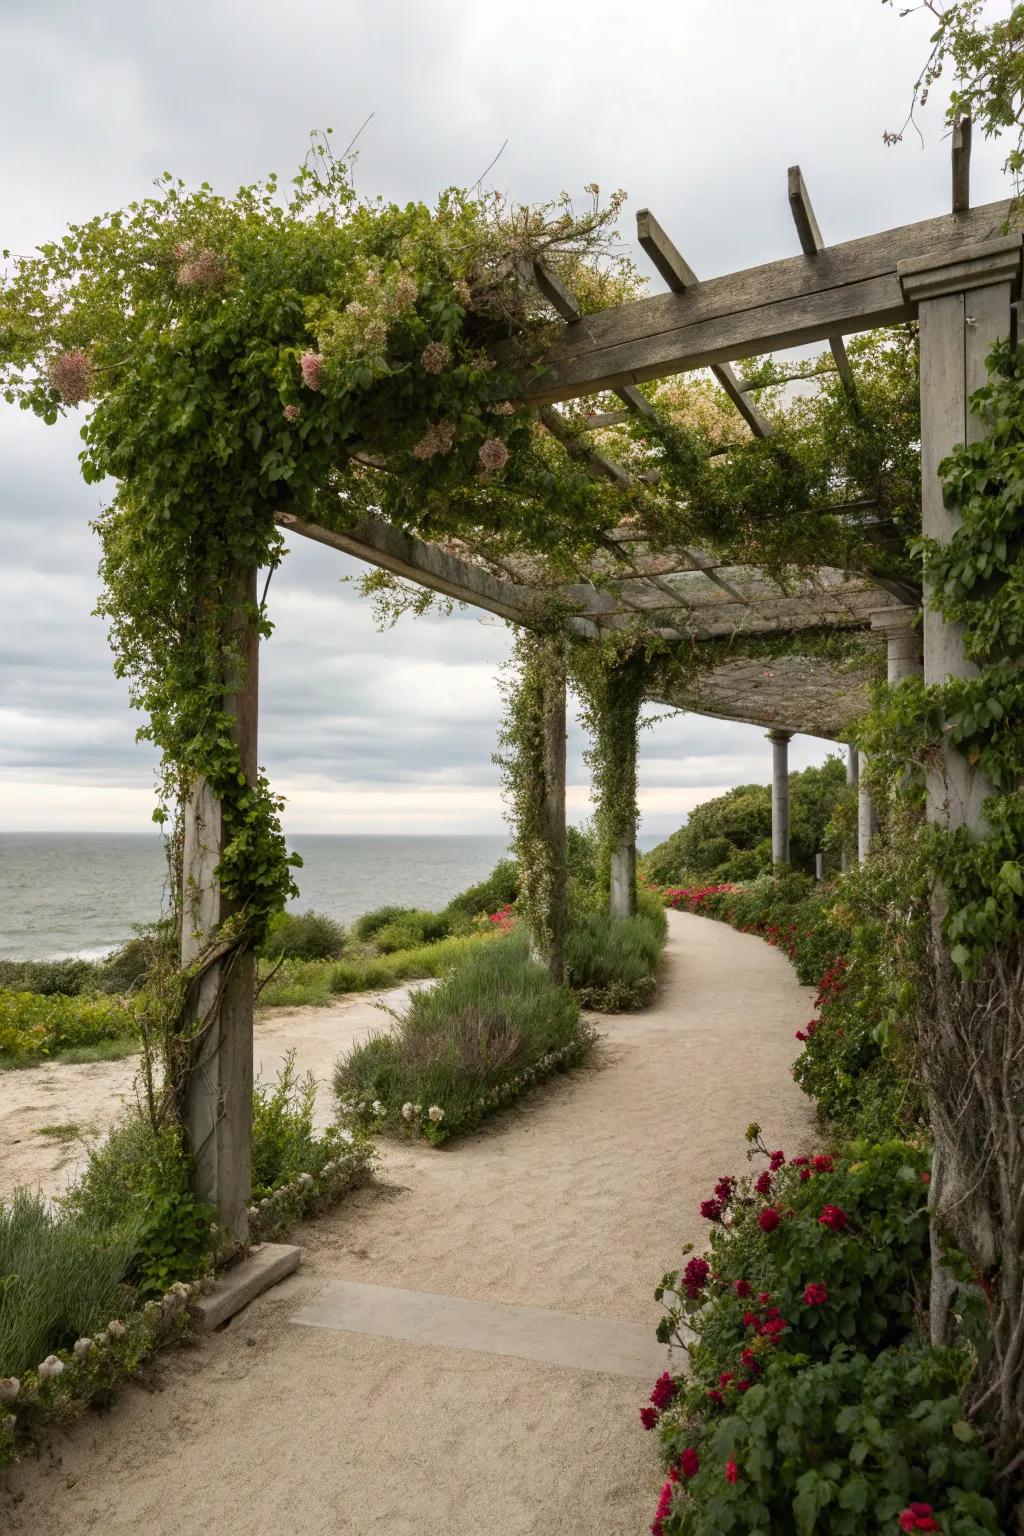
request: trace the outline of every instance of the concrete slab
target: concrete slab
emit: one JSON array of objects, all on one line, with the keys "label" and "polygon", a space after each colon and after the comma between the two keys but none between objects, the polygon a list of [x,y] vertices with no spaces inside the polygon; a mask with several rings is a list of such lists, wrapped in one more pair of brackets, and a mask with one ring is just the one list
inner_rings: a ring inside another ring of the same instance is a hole
[{"label": "concrete slab", "polygon": [[249,1257],[227,1270],[208,1294],[199,1298],[194,1307],[205,1330],[210,1331],[229,1319],[255,1298],[295,1271],[300,1263],[302,1250],[294,1245],[263,1243],[254,1248]]},{"label": "concrete slab", "polygon": [[649,1379],[668,1367],[671,1352],[656,1341],[649,1326],[580,1316],[542,1308],[508,1305],[350,1281],[331,1281],[317,1297],[290,1319],[294,1324],[534,1360],[586,1370]]}]

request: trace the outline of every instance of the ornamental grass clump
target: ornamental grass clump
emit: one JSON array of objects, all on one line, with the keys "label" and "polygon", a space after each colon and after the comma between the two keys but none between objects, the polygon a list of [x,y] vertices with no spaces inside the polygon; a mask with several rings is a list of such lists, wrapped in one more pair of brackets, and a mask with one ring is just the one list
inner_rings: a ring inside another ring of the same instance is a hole
[{"label": "ornamental grass clump", "polygon": [[507,1104],[548,1075],[582,1061],[593,1047],[594,1031],[580,1019],[579,1005],[571,993],[550,981],[544,969],[530,960],[525,935],[513,934],[479,942],[438,986],[414,992],[403,1015],[395,1015],[390,1029],[353,1048],[335,1069],[334,1085],[341,1121],[391,1133],[419,1131],[436,1144],[474,1129],[488,1113]]},{"label": "ornamental grass clump", "polygon": [[614,1012],[644,1007],[651,1001],[656,989],[665,929],[664,910],[641,912],[629,918],[612,917],[603,912],[592,912],[581,917],[570,929],[566,942],[566,981],[576,992],[583,1006]]}]

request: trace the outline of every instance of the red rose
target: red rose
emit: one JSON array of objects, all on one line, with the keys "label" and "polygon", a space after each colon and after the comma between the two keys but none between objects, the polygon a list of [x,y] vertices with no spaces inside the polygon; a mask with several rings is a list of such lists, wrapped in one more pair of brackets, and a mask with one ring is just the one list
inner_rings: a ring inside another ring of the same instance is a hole
[{"label": "red rose", "polygon": [[812,1176],[812,1170],[808,1167],[804,1167],[800,1169],[799,1176],[801,1182],[807,1182]]},{"label": "red rose", "polygon": [[745,1299],[751,1296],[752,1290],[749,1282],[744,1279],[739,1279],[734,1284],[734,1288],[736,1296],[741,1299]]},{"label": "red rose", "polygon": [[656,1409],[660,1410],[667,1406],[677,1394],[677,1385],[668,1372],[663,1372],[656,1382],[650,1396],[650,1401]]},{"label": "red rose", "polygon": [[707,1261],[701,1258],[694,1257],[690,1259],[685,1268],[683,1277],[686,1293],[689,1299],[698,1299],[707,1281],[710,1270]]},{"label": "red rose", "polygon": [[758,1224],[762,1232],[766,1234],[770,1233],[778,1227],[781,1219],[778,1210],[774,1207],[766,1207],[758,1213]]},{"label": "red rose", "polygon": [[823,1283],[809,1283],[805,1289],[803,1300],[806,1306],[821,1306],[827,1301],[827,1286]]},{"label": "red rose", "polygon": [[639,1411],[641,1423],[644,1429],[648,1431],[653,1430],[658,1422],[659,1416],[658,1411],[654,1408],[650,1406],[644,1406]]},{"label": "red rose", "polygon": [[725,1464],[725,1476],[727,1481],[731,1484],[736,1484],[739,1476],[739,1469],[736,1461],[729,1459]]},{"label": "red rose", "polygon": [[728,1372],[723,1372],[719,1378],[719,1384],[722,1389],[726,1389],[734,1379],[734,1373]]},{"label": "red rose", "polygon": [[842,1231],[848,1226],[848,1217],[843,1209],[833,1204],[825,1204],[818,1219],[820,1224],[824,1225],[833,1231],[838,1232]]},{"label": "red rose", "polygon": [[901,1531],[906,1532],[922,1531],[929,1532],[940,1532],[941,1528],[933,1516],[932,1507],[926,1503],[914,1502],[900,1513],[898,1517],[898,1523]]},{"label": "red rose", "polygon": [[754,1187],[755,1191],[763,1196],[767,1196],[771,1193],[772,1185],[772,1180],[771,1173],[766,1169],[758,1178],[755,1182]]},{"label": "red rose", "polygon": [[758,1300],[763,1304],[768,1304],[771,1300],[771,1294],[767,1292],[758,1293]]},{"label": "red rose", "polygon": [[787,1321],[780,1317],[776,1317],[767,1320],[761,1324],[758,1330],[759,1335],[771,1339],[777,1339],[788,1327]]},{"label": "red rose", "polygon": [[749,1347],[745,1347],[741,1352],[740,1359],[742,1364],[750,1371],[758,1371],[760,1367],[757,1357]]},{"label": "red rose", "polygon": [[799,1167],[807,1165],[810,1160],[805,1156],[799,1156],[790,1160],[790,1166]]},{"label": "red rose", "polygon": [[759,1321],[757,1314],[751,1311],[743,1312],[742,1321],[744,1327],[754,1327]]},{"label": "red rose", "polygon": [[717,1389],[709,1389],[707,1393],[708,1398],[720,1406],[724,1404],[724,1398],[722,1392]]},{"label": "red rose", "polygon": [[710,1221],[718,1221],[722,1213],[722,1207],[720,1202],[715,1199],[707,1199],[700,1204],[700,1215]]},{"label": "red rose", "polygon": [[770,1153],[769,1158],[769,1162],[770,1170],[774,1172],[785,1163],[785,1153],[780,1149]]},{"label": "red rose", "polygon": [[700,1463],[697,1451],[691,1447],[687,1447],[682,1452],[679,1458],[679,1467],[684,1477],[688,1479],[694,1477],[699,1470]]},{"label": "red rose", "polygon": [[834,1161],[832,1157],[827,1155],[817,1155],[812,1158],[813,1167],[820,1172],[830,1172],[834,1171]]}]

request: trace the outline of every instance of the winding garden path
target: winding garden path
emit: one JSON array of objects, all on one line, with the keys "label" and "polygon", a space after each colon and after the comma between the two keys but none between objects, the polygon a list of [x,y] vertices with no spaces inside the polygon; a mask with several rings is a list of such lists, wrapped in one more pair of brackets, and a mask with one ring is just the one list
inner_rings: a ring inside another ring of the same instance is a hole
[{"label": "winding garden path", "polygon": [[[107,1417],[91,1414],[45,1459],[15,1472],[12,1529],[75,1536],[177,1536],[184,1530],[233,1536],[371,1536],[477,1536],[642,1536],[659,1489],[656,1449],[636,1417],[657,1368],[657,1347],[640,1363],[659,1314],[652,1289],[685,1240],[700,1241],[707,1230],[696,1209],[720,1173],[743,1171],[743,1130],[756,1117],[770,1142],[794,1153],[812,1137],[809,1106],[790,1078],[795,1029],[808,1017],[810,999],[781,953],[712,921],[671,913],[662,993],[645,1013],[606,1019],[599,1065],[558,1079],[462,1145],[443,1151],[387,1146],[378,1182],[299,1234],[306,1256],[298,1274],[236,1318],[225,1330],[160,1363],[155,1383],[123,1392]],[[550,1345],[557,1320],[508,1308],[547,1309],[573,1318],[562,1330],[583,1363],[552,1363]],[[364,1286],[361,1333],[337,1326],[338,1300],[358,1293],[342,1281]],[[391,1297],[376,1286],[488,1304],[474,1307]],[[615,1370],[596,1368],[602,1339]],[[589,1329],[582,1318],[626,1326]],[[295,1326],[300,1313],[322,1326]]]}]

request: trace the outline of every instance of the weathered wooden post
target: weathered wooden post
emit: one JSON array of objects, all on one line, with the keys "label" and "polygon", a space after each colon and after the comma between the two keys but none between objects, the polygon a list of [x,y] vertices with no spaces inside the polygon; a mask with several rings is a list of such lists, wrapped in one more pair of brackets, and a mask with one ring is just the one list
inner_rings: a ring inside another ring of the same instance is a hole
[{"label": "weathered wooden post", "polygon": [[543,773],[542,816],[548,848],[551,876],[547,917],[547,953],[543,957],[552,980],[561,984],[564,979],[567,917],[566,782],[566,666],[565,639],[561,634],[545,637],[539,642],[546,652],[543,674]]},{"label": "weathered wooden post", "polygon": [[[612,917],[631,917],[637,912],[637,872],[636,821],[634,816],[630,825],[619,828],[619,834],[610,851],[609,911]],[[623,786],[635,785],[637,769],[637,740],[635,726],[632,731],[624,734],[620,744],[622,755],[617,774],[618,783]]]},{"label": "weathered wooden post", "polygon": [[793,732],[780,729],[773,729],[766,734],[773,747],[773,771],[771,791],[772,831],[772,862],[775,867],[790,864],[790,812],[788,748]]},{"label": "weathered wooden post", "polygon": [[[234,950],[208,968],[193,986],[190,1014],[197,1022],[198,1031],[183,1099],[183,1116],[187,1142],[194,1160],[196,1195],[217,1207],[222,1226],[238,1243],[247,1240],[251,1174],[254,958],[250,949]],[[195,782],[184,813],[181,957],[187,966],[206,950],[232,909],[221,893],[216,873],[225,841],[221,805],[204,779]],[[237,592],[242,605],[232,641],[224,704],[225,713],[232,716],[244,774],[253,783],[257,770],[258,672],[258,633],[255,622],[257,573],[255,569],[238,571]]]},{"label": "weathered wooden post", "polygon": [[[996,343],[1012,334],[1011,304],[1019,292],[1023,236],[1019,233],[957,251],[940,262],[927,257],[898,264],[897,271],[905,298],[918,306],[921,360],[922,470],[922,527],[925,535],[947,543],[959,526],[958,508],[946,504],[938,472],[940,463],[956,445],[980,440],[985,425],[969,412],[969,397],[987,381],[986,359]],[[973,1262],[984,1269],[998,1261],[999,1240],[988,1195],[983,1194],[970,1140],[956,1110],[956,1094],[931,1093],[934,1156],[929,1198],[933,1214],[933,1238],[946,1226],[955,1234],[970,1234],[966,1244]],[[984,828],[982,804],[990,789],[985,777],[945,735],[940,762],[927,775],[928,819],[950,829],[965,828],[978,835]],[[940,932],[945,900],[937,888],[933,908],[936,974],[934,1037],[926,1065],[941,1080],[944,1054],[955,1063],[963,1021],[956,1011],[964,1006]],[[965,655],[962,632],[929,605],[927,590],[924,617],[924,676],[928,685],[975,675],[975,668]],[[941,1262],[941,1242],[933,1241],[931,1329],[934,1342],[946,1341],[955,1284]]]}]

